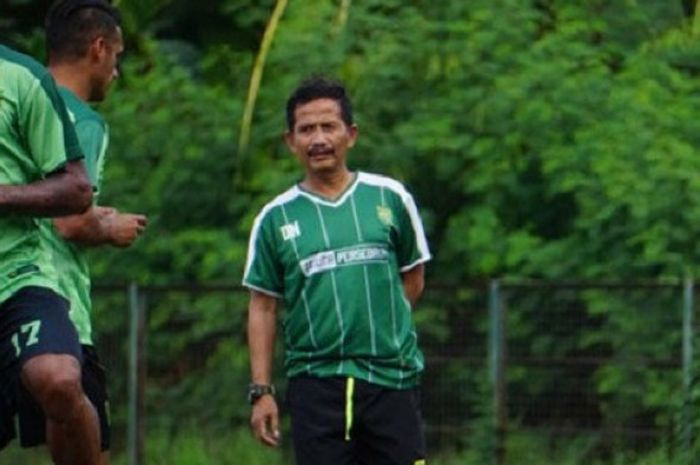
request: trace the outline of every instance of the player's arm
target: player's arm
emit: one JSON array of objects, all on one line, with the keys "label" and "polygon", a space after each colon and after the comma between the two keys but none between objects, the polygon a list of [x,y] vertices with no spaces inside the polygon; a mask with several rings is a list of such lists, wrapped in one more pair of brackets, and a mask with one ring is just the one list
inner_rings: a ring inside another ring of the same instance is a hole
[{"label": "player's arm", "polygon": [[[256,384],[270,385],[272,377],[272,364],[276,331],[277,309],[277,298],[255,290],[251,290],[250,297],[248,321],[248,340],[250,355],[252,382]],[[278,446],[280,437],[279,432],[279,418],[277,405],[273,395],[264,395],[255,402],[251,416],[251,426],[257,439],[269,446]]]},{"label": "player's arm", "polygon": [[424,264],[420,263],[412,268],[401,273],[401,277],[405,294],[413,306],[420,297],[424,289]]},{"label": "player's arm", "polygon": [[59,95],[51,75],[47,71],[39,84],[25,80],[18,81],[17,85],[23,93],[23,98],[18,106],[18,130],[20,138],[26,143],[29,154],[43,176],[32,183],[17,185],[0,185],[0,214],[19,214],[33,216],[59,216],[85,212],[92,203],[92,189],[82,160],[83,156],[63,101]]},{"label": "player's arm", "polygon": [[404,290],[406,297],[413,306],[422,294],[425,283],[424,276],[425,264],[431,257],[423,229],[422,222],[413,198],[408,192],[401,188],[399,197],[400,203],[396,208],[397,226],[398,234],[396,247],[400,273]]},{"label": "player's arm", "polygon": [[[93,206],[81,215],[73,215],[54,219],[54,225],[56,230],[65,240],[85,246],[91,246],[112,245],[118,247],[129,247],[144,230],[147,224],[147,218],[143,215],[119,212],[115,209],[110,207]],[[99,189],[101,174],[101,167],[106,149],[107,134],[104,122],[98,118],[84,118],[75,122],[74,127],[80,146],[85,155],[85,164],[88,177],[95,190]]]},{"label": "player's arm", "polygon": [[82,160],[75,160],[66,162],[64,167],[49,174],[43,179],[30,184],[20,185],[0,185],[0,214],[17,214],[33,216],[58,216],[81,213],[87,210],[92,202],[92,187],[87,177]]},{"label": "player's arm", "polygon": [[119,247],[129,247],[139,235],[143,233],[147,225],[147,218],[143,215],[117,212],[114,208],[109,207],[93,206],[84,213],[79,215],[73,215],[54,219],[54,225],[58,233],[66,240],[86,246],[96,246],[110,244]]}]

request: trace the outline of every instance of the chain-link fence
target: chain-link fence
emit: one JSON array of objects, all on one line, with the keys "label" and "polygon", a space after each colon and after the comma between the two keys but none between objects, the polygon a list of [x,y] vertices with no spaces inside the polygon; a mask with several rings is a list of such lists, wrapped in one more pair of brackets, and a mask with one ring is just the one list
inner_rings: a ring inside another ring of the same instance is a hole
[{"label": "chain-link fence", "polygon": [[693,388],[692,384],[693,282],[597,283],[506,282],[493,282],[491,289],[495,362],[496,430],[502,432],[501,454],[511,454],[534,443],[553,448],[576,444],[581,463],[600,458],[613,457],[621,451],[645,452],[663,446],[678,464],[692,458]]},{"label": "chain-link fence", "polygon": [[[553,454],[563,449],[574,450],[579,464],[609,457],[621,451],[643,451],[662,447],[679,460],[692,450],[692,430],[695,417],[692,348],[693,336],[693,282],[597,283],[551,283],[509,280],[459,286],[429,285],[415,313],[427,366],[423,382],[423,410],[431,455],[448,450],[468,450],[483,460],[498,464],[528,463],[524,450]],[[154,434],[178,437],[179,433],[210,435],[231,428],[247,429],[249,410],[244,398],[249,373],[245,332],[247,293],[238,287],[141,287],[135,286],[97,287],[95,293],[98,346],[110,372],[116,450],[126,452],[128,464],[141,464]],[[279,362],[276,369],[278,386],[285,386]]]}]

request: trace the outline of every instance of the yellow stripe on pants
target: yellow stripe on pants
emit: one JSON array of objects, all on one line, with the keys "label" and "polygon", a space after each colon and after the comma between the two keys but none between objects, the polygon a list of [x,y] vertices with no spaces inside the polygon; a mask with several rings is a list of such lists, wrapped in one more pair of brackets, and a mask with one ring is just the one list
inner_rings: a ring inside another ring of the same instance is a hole
[{"label": "yellow stripe on pants", "polygon": [[345,421],[345,441],[350,441],[350,432],[352,427],[353,417],[353,399],[355,380],[351,377],[347,378],[346,390]]}]

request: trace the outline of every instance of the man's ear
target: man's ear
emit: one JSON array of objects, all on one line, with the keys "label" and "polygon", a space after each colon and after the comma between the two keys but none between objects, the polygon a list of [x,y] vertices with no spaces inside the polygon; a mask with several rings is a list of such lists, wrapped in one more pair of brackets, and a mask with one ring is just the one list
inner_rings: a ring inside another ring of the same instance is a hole
[{"label": "man's ear", "polygon": [[349,140],[348,147],[351,147],[350,148],[354,146],[358,136],[359,130],[357,125],[356,124],[352,124],[348,129],[349,136]]},{"label": "man's ear", "polygon": [[286,130],[283,136],[283,138],[288,148],[293,152],[294,152],[294,135],[292,131],[288,130]]},{"label": "man's ear", "polygon": [[99,60],[105,53],[108,46],[106,39],[102,36],[98,36],[94,38],[90,44],[88,52],[90,57],[93,61]]}]

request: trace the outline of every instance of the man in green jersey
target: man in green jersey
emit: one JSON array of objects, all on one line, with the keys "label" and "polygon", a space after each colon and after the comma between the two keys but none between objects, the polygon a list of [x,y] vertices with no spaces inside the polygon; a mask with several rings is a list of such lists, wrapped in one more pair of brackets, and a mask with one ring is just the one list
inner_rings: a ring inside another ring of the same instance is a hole
[{"label": "man in green jersey", "polygon": [[359,131],[353,121],[350,101],[342,84],[322,78],[313,78],[302,83],[288,99],[286,143],[305,169],[304,179],[266,205],[258,215],[253,226],[243,284],[251,289],[248,329],[252,375],[249,396],[252,406],[251,424],[256,438],[273,447],[279,443],[278,416],[271,371],[278,301],[284,302],[285,314],[283,318],[286,374],[289,378],[287,394],[295,453],[298,465],[416,465],[426,463],[417,386],[424,363],[418,345],[411,312],[424,287],[424,263],[431,258],[414,199],[398,181],[382,176],[347,169],[346,154],[354,145]]},{"label": "man in green jersey", "polygon": [[[114,79],[118,77],[118,59],[124,48],[118,10],[106,0],[61,0],[47,14],[47,45],[50,71],[59,86],[59,92],[65,101],[85,157],[85,162],[96,200],[100,192],[103,171],[109,138],[107,125],[101,116],[87,104],[103,101]],[[57,235],[50,226],[46,232],[54,245],[55,264],[59,268],[61,289],[71,301],[71,318],[76,325],[82,344],[92,346],[90,279],[84,246],[110,245],[128,248],[144,230],[147,221],[144,215],[118,212],[115,208],[93,205],[85,214],[56,218],[52,221]]]},{"label": "man in green jersey", "polygon": [[92,195],[75,134],[53,80],[47,70],[31,58],[0,46],[0,449],[13,437],[16,394],[20,387],[27,390],[45,414],[51,455],[55,463],[61,465],[94,465],[99,458],[99,434],[95,412],[81,387],[81,353],[76,331],[68,317],[68,303],[58,294],[57,278],[49,247],[40,233],[38,217],[81,213],[90,206]]},{"label": "man in green jersey", "polygon": [[[50,71],[59,86],[59,91],[65,102],[85,157],[85,163],[96,199],[99,193],[108,139],[107,126],[99,114],[90,108],[87,102],[98,102],[104,99],[111,84],[118,74],[117,69],[118,57],[124,51],[118,11],[107,0],[61,0],[54,3],[46,18],[47,47]],[[108,244],[123,247],[131,244],[146,226],[146,218],[141,215],[119,213],[114,208],[94,206],[83,214],[57,218],[42,223],[42,233],[53,250],[54,263],[58,271],[60,291],[70,301],[70,317],[77,329],[83,353],[82,379],[83,389],[97,410],[100,424],[102,463],[107,463],[111,432],[109,424],[108,401],[105,373],[93,345],[91,322],[90,276],[84,247]],[[27,394],[20,396],[18,412],[21,444],[29,448],[46,441],[43,414]]]}]

